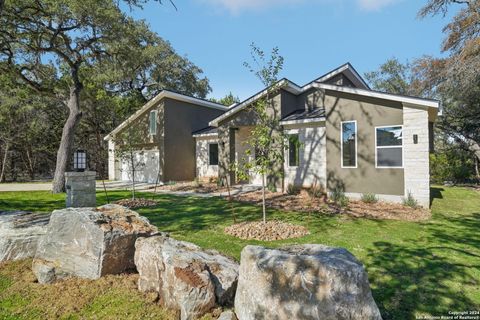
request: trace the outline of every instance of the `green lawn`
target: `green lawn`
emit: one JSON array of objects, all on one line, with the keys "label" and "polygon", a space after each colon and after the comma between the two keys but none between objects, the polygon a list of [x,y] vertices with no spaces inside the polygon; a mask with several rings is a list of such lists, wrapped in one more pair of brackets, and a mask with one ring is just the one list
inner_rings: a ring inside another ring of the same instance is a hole
[{"label": "green lawn", "polygon": [[[218,198],[177,197],[166,195],[156,196],[160,203],[157,207],[137,210],[163,231],[170,232],[173,237],[193,242],[203,247],[216,249],[238,260],[242,248],[247,244],[260,244],[273,247],[293,243],[319,243],[347,248],[364,264],[368,273],[374,297],[385,319],[414,319],[418,314],[445,315],[450,311],[479,310],[480,303],[480,192],[463,188],[433,187],[432,220],[425,222],[407,222],[348,218],[343,216],[325,216],[283,212],[269,210],[268,219],[278,219],[304,225],[311,231],[310,235],[300,239],[265,243],[257,241],[245,241],[223,234],[223,228],[232,223],[232,215],[227,202]],[[52,195],[47,192],[29,192],[25,193],[0,193],[0,210],[20,209],[48,211],[64,206],[64,195]],[[261,212],[259,207],[236,203],[235,208],[239,220],[260,219]],[[110,200],[129,196],[126,192],[109,192]],[[98,203],[105,203],[105,196],[99,192]],[[0,299],[0,318],[3,303]],[[3,280],[0,276],[0,289]]]}]

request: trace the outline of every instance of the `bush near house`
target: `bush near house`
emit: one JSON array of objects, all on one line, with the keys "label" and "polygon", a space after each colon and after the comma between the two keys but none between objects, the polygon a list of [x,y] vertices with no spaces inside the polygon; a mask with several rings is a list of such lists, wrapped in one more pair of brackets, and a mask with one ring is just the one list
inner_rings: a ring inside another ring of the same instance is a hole
[{"label": "bush near house", "polygon": [[378,198],[375,194],[371,193],[364,193],[363,195],[362,193],[361,201],[368,204],[375,203],[377,203],[379,199]]}]

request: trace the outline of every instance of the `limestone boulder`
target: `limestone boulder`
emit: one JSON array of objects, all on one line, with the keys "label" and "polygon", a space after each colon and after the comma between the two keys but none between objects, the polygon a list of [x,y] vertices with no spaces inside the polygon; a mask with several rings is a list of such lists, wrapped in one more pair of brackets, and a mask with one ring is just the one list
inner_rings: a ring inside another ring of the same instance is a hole
[{"label": "limestone boulder", "polygon": [[33,263],[32,269],[40,283],[48,283],[64,277],[72,276],[90,279],[96,279],[107,274],[116,274],[135,269],[134,259],[135,241],[140,237],[148,236],[158,233],[157,228],[151,225],[148,220],[134,211],[118,205],[107,205],[97,208],[69,208],[53,211],[46,232],[39,242]]},{"label": "limestone boulder", "polygon": [[198,318],[208,312],[217,305],[225,306],[232,305],[238,278],[238,263],[212,250],[204,250],[191,243],[179,241],[162,234],[154,237],[138,239],[136,243],[135,262],[139,275],[138,287],[140,291],[155,291],[159,293],[161,303],[168,308],[180,310],[181,320]]},{"label": "limestone boulder", "polygon": [[217,320],[237,320],[237,318],[232,310],[226,310],[221,313]]},{"label": "limestone boulder", "polygon": [[46,232],[48,222],[50,218],[50,214],[36,213],[21,211],[0,211],[0,262],[10,260],[16,260],[34,257],[39,240]]},{"label": "limestone boulder", "polygon": [[246,246],[241,253],[240,271],[237,291],[235,298],[235,312],[239,320],[272,319],[278,320],[327,319],[347,319],[352,320],[381,319],[381,315],[373,299],[369,285],[367,275],[362,265],[353,255],[343,248],[334,248],[322,245],[298,245],[275,249],[268,249],[258,246]]}]

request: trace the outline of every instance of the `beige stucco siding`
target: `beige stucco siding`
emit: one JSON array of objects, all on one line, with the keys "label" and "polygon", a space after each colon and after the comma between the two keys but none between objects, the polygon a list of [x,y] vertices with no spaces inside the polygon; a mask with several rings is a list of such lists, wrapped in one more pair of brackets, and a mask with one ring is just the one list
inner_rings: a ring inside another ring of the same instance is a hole
[{"label": "beige stucco siding", "polygon": [[208,122],[223,113],[223,111],[215,109],[166,98],[165,101],[165,134],[166,138],[164,144],[165,151],[164,164],[164,181],[181,181],[194,180],[196,173],[196,169],[195,138],[192,137],[192,132],[199,130],[208,126]]},{"label": "beige stucco siding", "polygon": [[[338,186],[344,188],[345,192],[352,193],[362,193],[369,192],[378,194],[399,195],[404,195],[404,168],[375,168],[375,126],[403,125],[403,111],[400,103],[385,100],[355,96],[350,94],[328,91],[325,95],[325,105],[327,118],[326,125],[327,178],[327,187],[329,192]],[[341,121],[357,120],[357,168],[341,168],[340,141],[341,129]]]},{"label": "beige stucco siding", "polygon": [[290,125],[285,127],[285,132],[287,135],[292,134],[298,134],[300,144],[299,155],[299,165],[294,167],[289,166],[288,161],[288,146],[285,150],[285,158],[284,167],[285,177],[284,182],[286,187],[290,184],[305,187],[311,187],[313,184],[326,186],[326,137],[325,122],[312,125]]},{"label": "beige stucco siding", "polygon": [[209,165],[209,144],[218,143],[218,139],[215,135],[215,137],[200,137],[196,138],[196,167],[197,177],[201,178],[212,177],[218,177],[218,165]]}]

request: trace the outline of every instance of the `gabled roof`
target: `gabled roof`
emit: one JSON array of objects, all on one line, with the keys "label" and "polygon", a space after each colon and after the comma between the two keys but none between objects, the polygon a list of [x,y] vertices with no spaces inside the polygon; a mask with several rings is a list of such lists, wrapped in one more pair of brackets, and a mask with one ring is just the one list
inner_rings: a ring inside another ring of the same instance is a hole
[{"label": "gabled roof", "polygon": [[298,109],[281,119],[281,121],[294,121],[298,120],[315,119],[324,118],[325,116],[325,109],[321,108],[313,108],[312,110]]},{"label": "gabled roof", "polygon": [[214,136],[218,134],[218,128],[210,126],[205,128],[192,132],[192,136],[195,137],[199,137]]},{"label": "gabled roof", "polygon": [[149,101],[127,119],[118,126],[103,139],[105,140],[109,140],[116,134],[144,113],[159,101],[164,98],[169,98],[174,100],[181,101],[194,104],[205,107],[212,108],[224,111],[230,109],[226,106],[203,99],[185,95],[175,92],[168,90],[162,90],[159,94]]},{"label": "gabled roof", "polygon": [[[351,93],[357,95],[377,98],[411,104],[423,107],[439,109],[439,101],[437,100],[406,96],[399,95],[371,90],[361,77],[358,74],[350,63],[346,63],[340,67],[301,87],[286,78],[279,80],[275,85],[296,95],[304,92],[312,88],[317,88],[339,92]],[[219,122],[229,117],[242,110],[255,101],[261,98],[267,93],[269,88],[266,88],[240,103],[232,107],[225,113],[216,118],[209,123],[210,126],[218,126]],[[358,76],[358,81],[363,82],[362,88],[355,88],[324,83],[325,81],[346,70],[351,73],[356,77]]]},{"label": "gabled roof", "polygon": [[325,82],[339,74],[342,73],[358,88],[370,90],[370,88],[366,82],[349,62],[348,62],[336,68],[305,85],[303,87],[307,86],[314,82]]}]

